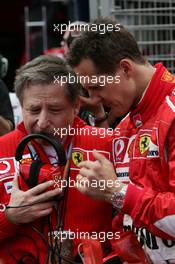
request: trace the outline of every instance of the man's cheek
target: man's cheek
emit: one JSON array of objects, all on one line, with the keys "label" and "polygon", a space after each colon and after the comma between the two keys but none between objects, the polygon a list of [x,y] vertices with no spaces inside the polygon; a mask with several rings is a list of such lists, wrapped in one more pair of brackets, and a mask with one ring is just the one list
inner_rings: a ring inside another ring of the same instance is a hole
[{"label": "man's cheek", "polygon": [[27,132],[31,133],[35,131],[33,131],[35,128],[37,123],[33,117],[33,119],[29,118],[24,118],[24,125],[27,131]]}]

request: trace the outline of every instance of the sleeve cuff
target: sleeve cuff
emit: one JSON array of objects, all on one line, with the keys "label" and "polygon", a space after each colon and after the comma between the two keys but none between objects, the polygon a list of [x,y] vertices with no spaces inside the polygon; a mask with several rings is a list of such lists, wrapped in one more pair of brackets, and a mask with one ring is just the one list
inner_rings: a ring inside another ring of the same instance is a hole
[{"label": "sleeve cuff", "polygon": [[138,203],[141,198],[145,192],[146,190],[145,188],[141,188],[135,185],[130,183],[127,188],[126,193],[122,210],[125,214],[127,214],[131,216],[133,212],[135,207]]}]

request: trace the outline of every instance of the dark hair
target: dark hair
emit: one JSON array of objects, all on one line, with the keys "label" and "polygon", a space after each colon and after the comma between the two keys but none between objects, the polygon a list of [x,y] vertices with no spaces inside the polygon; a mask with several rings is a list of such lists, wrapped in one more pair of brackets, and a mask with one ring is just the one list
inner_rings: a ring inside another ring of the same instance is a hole
[{"label": "dark hair", "polygon": [[[54,83],[54,76],[59,77],[64,76],[68,77],[69,75],[73,76],[77,77],[76,76],[72,69],[66,63],[66,62],[59,58],[54,55],[42,55],[38,57],[29,62],[20,68],[17,72],[14,85],[15,85],[15,91],[20,101],[20,102],[22,106],[23,98],[23,94],[24,90],[30,88],[31,85],[36,85],[40,84],[47,85]],[[78,95],[80,94],[82,87],[79,83],[75,82],[66,82],[64,85],[65,95],[69,101],[73,104],[74,104]]]},{"label": "dark hair", "polygon": [[[146,61],[140,51],[136,41],[130,32],[121,25],[117,24],[117,22],[110,18],[106,17],[97,19],[91,23],[88,31],[82,33],[71,45],[67,60],[69,64],[73,67],[78,66],[83,59],[91,59],[96,67],[99,73],[114,73],[116,69],[117,64],[124,58],[128,58],[140,64],[145,64]],[[100,30],[100,26],[102,29],[102,25],[105,30],[104,35]],[[112,30],[108,30],[109,25],[112,25]],[[94,30],[94,25],[96,25],[97,31]]]}]

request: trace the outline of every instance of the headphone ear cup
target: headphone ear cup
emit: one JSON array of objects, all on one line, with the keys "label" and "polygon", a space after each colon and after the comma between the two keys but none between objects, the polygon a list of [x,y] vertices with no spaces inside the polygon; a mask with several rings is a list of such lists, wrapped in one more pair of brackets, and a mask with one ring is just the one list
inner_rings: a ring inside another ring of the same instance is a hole
[{"label": "headphone ear cup", "polygon": [[35,187],[38,183],[38,179],[41,167],[43,166],[43,163],[42,162],[38,160],[34,160],[31,165],[30,168],[29,173],[29,177],[26,183],[28,184],[29,188],[31,188]]}]

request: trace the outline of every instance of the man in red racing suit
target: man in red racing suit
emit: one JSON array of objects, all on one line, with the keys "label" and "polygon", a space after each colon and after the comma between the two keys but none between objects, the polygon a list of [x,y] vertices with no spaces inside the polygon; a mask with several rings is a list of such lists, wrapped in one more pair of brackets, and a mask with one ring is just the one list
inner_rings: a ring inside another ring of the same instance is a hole
[{"label": "man in red racing suit", "polygon": [[[82,83],[85,89],[89,91],[93,100],[97,99],[107,106],[111,107],[116,117],[127,115],[119,124],[114,131],[115,134],[113,142],[113,153],[115,165],[115,173],[111,164],[101,155],[94,153],[96,158],[102,166],[100,168],[86,160],[79,164],[81,174],[77,176],[77,180],[83,180],[83,178],[91,178],[109,180],[115,179],[116,175],[120,183],[120,187],[105,188],[102,196],[101,191],[84,188],[78,188],[82,193],[112,203],[117,210],[117,215],[114,219],[113,226],[118,230],[127,230],[132,228],[137,235],[139,240],[146,250],[154,264],[175,263],[175,139],[175,79],[162,64],[158,64],[153,67],[144,57],[140,51],[136,41],[132,35],[120,24],[119,31],[115,30],[117,21],[109,18],[99,18],[95,22],[99,27],[102,23],[106,29],[106,34],[101,35],[99,30],[93,33],[93,24],[91,29],[74,42],[70,49],[68,60],[71,65],[79,76],[89,76],[106,77],[106,82],[104,86]],[[113,30],[109,31],[107,26],[113,24]],[[120,82],[116,82],[116,77],[120,78]],[[109,82],[109,77],[114,79]],[[105,170],[101,168],[105,166]],[[87,171],[83,170],[85,167]]]},{"label": "man in red racing suit", "polygon": [[[162,64],[156,64],[156,69],[148,88],[142,100],[132,112],[119,124],[117,132],[121,134],[113,140],[113,153],[117,176],[119,181],[129,184],[126,193],[122,210],[124,213],[123,223],[125,231],[131,229],[135,231],[141,244],[145,246],[146,250],[154,263],[166,263],[165,260],[174,261],[169,263],[175,263],[175,232],[174,228],[175,218],[175,164],[174,160],[175,150],[174,138],[175,124],[175,117],[174,113],[175,109],[175,79]],[[114,226],[118,229],[119,220],[121,221],[121,215],[114,218]]]}]

